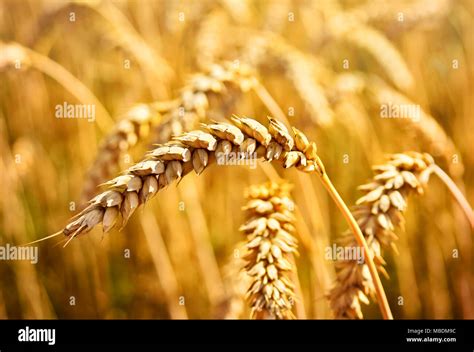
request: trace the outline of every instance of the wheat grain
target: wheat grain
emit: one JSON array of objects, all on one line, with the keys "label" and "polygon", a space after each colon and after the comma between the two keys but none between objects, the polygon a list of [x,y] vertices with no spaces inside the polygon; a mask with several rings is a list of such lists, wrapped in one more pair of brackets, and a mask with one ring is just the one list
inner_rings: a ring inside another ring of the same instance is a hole
[{"label": "wheat grain", "polygon": [[221,65],[211,65],[206,72],[192,76],[188,85],[182,90],[178,99],[170,102],[160,102],[139,105],[130,110],[118,123],[113,130],[104,140],[98,152],[97,157],[87,175],[83,189],[82,199],[87,200],[95,193],[96,186],[109,178],[115,173],[121,156],[146,136],[151,128],[156,130],[155,143],[168,141],[170,137],[195,128],[198,121],[203,120],[208,112],[211,99],[218,94],[221,106],[232,105],[225,100],[225,96],[232,98],[237,91],[246,92],[253,88],[257,82],[250,69],[244,65],[236,65],[230,62],[226,62]]},{"label": "wheat grain", "polygon": [[[397,227],[403,226],[403,214],[407,205],[407,198],[410,193],[422,194],[424,185],[428,182],[434,160],[429,154],[423,154],[415,152],[407,152],[407,153],[391,155],[387,163],[373,167],[375,174],[371,182],[358,187],[367,194],[357,200],[353,213],[366,239],[378,269],[387,276],[384,266],[385,262],[381,254],[381,248],[390,246],[396,250],[394,241],[398,238],[394,232]],[[336,263],[337,271],[337,279],[336,284],[329,294],[330,304],[336,318],[363,318],[360,302],[369,303],[367,295],[373,296],[374,291],[372,282],[366,264],[360,264],[353,258],[347,258]],[[341,247],[356,247],[357,245],[349,233],[345,233],[340,242]]]},{"label": "wheat grain", "polygon": [[295,228],[294,204],[290,197],[290,185],[286,183],[279,183],[270,182],[265,184],[251,186],[248,190],[246,196],[248,203],[243,208],[247,213],[247,222],[239,228],[248,236],[246,245],[248,252],[244,258],[246,262],[245,268],[247,275],[251,278],[246,297],[251,309],[251,318],[262,319],[290,319],[294,318],[292,311],[293,303],[295,299],[294,286],[289,275],[295,270],[292,261],[293,253],[297,253],[297,242],[294,236]]}]

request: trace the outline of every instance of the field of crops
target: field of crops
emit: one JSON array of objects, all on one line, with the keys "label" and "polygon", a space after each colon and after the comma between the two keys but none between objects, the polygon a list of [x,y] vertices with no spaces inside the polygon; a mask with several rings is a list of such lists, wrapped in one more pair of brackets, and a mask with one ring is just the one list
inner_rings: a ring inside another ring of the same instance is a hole
[{"label": "field of crops", "polygon": [[470,0],[200,0],[104,1],[0,0],[0,318],[199,319],[412,319],[474,319],[474,161],[472,134],[474,127],[474,3]]}]

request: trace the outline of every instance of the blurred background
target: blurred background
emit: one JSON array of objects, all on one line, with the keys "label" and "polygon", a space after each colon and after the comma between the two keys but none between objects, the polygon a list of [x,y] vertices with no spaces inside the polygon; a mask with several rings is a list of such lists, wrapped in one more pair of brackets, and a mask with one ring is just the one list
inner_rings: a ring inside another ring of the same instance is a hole
[{"label": "blurred background", "polygon": [[[385,154],[410,150],[429,152],[464,192],[471,205],[474,201],[473,94],[474,69],[473,2],[468,0],[355,1],[351,0],[191,1],[164,0],[142,1],[83,1],[0,0],[0,245],[22,244],[58,231],[82,207],[81,194],[87,172],[97,156],[100,144],[123,114],[136,104],[175,99],[191,76],[225,60],[247,64],[290,122],[318,143],[319,153],[333,182],[347,204],[354,204],[360,193],[356,188],[372,176],[371,166],[382,162]],[[324,252],[346,228],[346,224],[317,178],[282,170],[229,166],[209,169],[201,176],[191,175],[160,193],[133,217],[124,229],[103,236],[101,227],[63,247],[56,239],[39,243],[39,263],[24,261],[0,261],[0,318],[160,318],[217,318],[225,316],[237,284],[232,257],[237,244],[245,238],[237,231],[244,218],[241,209],[246,186],[280,176],[294,183],[293,196],[297,205],[300,254],[297,259],[299,298],[307,318],[332,318],[326,296],[335,279],[334,262],[325,260]],[[395,318],[474,318],[474,296],[473,233],[458,206],[442,183],[433,177],[424,196],[409,198],[405,229],[399,229],[398,255],[389,248],[384,251],[390,279],[382,279]],[[230,106],[213,105],[216,113],[246,115],[263,120],[272,113],[255,91],[238,94],[229,90],[222,95],[235,94]],[[55,113],[57,104],[94,104],[97,119],[57,119]],[[415,104],[421,108],[421,118],[380,118],[381,104]],[[153,137],[140,140],[118,167],[125,168],[152,146]],[[364,307],[365,318],[381,318],[376,303]],[[245,309],[235,317],[249,317]]]}]

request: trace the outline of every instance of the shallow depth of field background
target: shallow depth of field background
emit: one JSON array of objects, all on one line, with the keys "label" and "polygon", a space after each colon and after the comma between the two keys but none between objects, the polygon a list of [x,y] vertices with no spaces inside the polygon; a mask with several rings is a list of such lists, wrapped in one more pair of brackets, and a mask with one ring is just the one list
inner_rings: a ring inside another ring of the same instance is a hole
[{"label": "shallow depth of field background", "polygon": [[[96,155],[99,144],[119,115],[137,103],[173,99],[190,75],[212,63],[242,58],[254,36],[271,34],[288,45],[281,55],[291,59],[290,50],[299,53],[316,67],[314,71],[294,70],[288,74],[288,63],[273,54],[263,54],[254,72],[293,123],[318,143],[319,152],[329,174],[345,201],[352,205],[360,194],[356,188],[372,176],[370,166],[382,162],[385,153],[413,150],[430,152],[465,192],[470,203],[474,203],[474,155],[473,151],[474,11],[471,0],[355,1],[348,0],[268,1],[100,1],[80,2],[0,0],[0,245],[25,243],[60,230],[80,207],[79,198],[85,175]],[[39,244],[39,262],[0,261],[0,318],[217,318],[226,294],[225,266],[231,259],[235,245],[244,238],[237,230],[242,221],[243,191],[247,185],[268,180],[260,168],[230,166],[223,168],[212,167],[201,176],[189,175],[178,186],[169,187],[136,213],[125,228],[103,236],[100,227],[63,248],[54,240]],[[384,251],[390,278],[383,281],[395,318],[474,318],[474,296],[473,233],[445,187],[434,176],[424,197],[410,197],[405,229],[399,230],[398,255],[389,250]],[[346,228],[345,222],[316,177],[301,178],[296,171],[275,170],[295,184],[293,195],[299,210],[298,231],[303,234],[297,266],[307,318],[332,318],[325,295],[334,281],[334,263],[324,259],[324,251]],[[334,93],[334,88],[353,73],[369,81],[378,75],[385,85],[414,102],[437,121],[455,145],[455,150],[436,137],[429,143],[416,125],[404,119],[381,119],[378,105],[367,92]],[[64,102],[72,104],[96,104],[97,120],[55,118],[55,106]],[[241,95],[231,112],[263,119],[270,113],[253,93]],[[363,37],[358,44],[336,33],[349,22],[350,14],[361,21],[361,26],[377,33],[378,43]],[[312,90],[311,83],[323,91],[330,117],[319,113],[318,103],[300,93]],[[136,162],[151,143],[145,140],[130,152]],[[367,318],[380,318],[375,302],[363,309]],[[407,67],[414,81],[411,87],[400,68]],[[6,44],[19,43],[18,51],[6,50]],[[403,21],[398,21],[400,12],[406,14]],[[325,67],[323,75],[317,67]]]}]

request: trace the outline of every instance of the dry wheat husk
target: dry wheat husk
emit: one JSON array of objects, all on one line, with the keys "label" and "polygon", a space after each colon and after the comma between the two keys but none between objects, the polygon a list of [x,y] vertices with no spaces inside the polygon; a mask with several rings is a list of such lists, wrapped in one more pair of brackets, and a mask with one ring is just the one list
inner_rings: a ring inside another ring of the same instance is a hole
[{"label": "dry wheat husk", "polygon": [[[384,268],[385,261],[382,257],[381,249],[388,247],[396,249],[394,241],[398,238],[394,231],[398,227],[403,227],[404,221],[403,214],[407,206],[407,198],[411,193],[423,194],[423,187],[428,182],[434,160],[428,153],[407,152],[391,155],[386,163],[373,167],[375,175],[372,181],[359,187],[366,194],[357,200],[353,213],[367,241],[378,270],[388,276]],[[329,294],[330,305],[336,318],[363,319],[360,302],[369,303],[368,296],[374,297],[374,290],[371,278],[366,264],[360,264],[355,260],[344,260],[336,262],[337,278],[335,285]],[[358,246],[348,232],[341,238],[339,246],[352,247]]]},{"label": "dry wheat husk", "polygon": [[244,258],[246,262],[245,271],[250,278],[250,284],[247,290],[246,298],[251,310],[251,318],[260,319],[295,319],[292,309],[295,298],[294,287],[290,275],[294,273],[293,254],[297,252],[297,241],[294,236],[295,228],[294,204],[290,196],[290,190],[291,186],[287,183],[280,183],[270,182],[265,184],[252,186],[246,191],[247,204],[243,208],[246,212],[246,221],[239,229],[247,235],[246,247],[248,252]]},{"label": "dry wheat husk", "polygon": [[247,92],[256,85],[257,81],[248,66],[226,62],[221,65],[216,64],[209,66],[207,71],[192,76],[187,86],[183,88],[178,99],[174,101],[168,102],[137,105],[126,114],[117,124],[114,129],[103,141],[96,158],[86,177],[83,189],[82,199],[87,200],[93,195],[98,184],[102,183],[115,173],[122,155],[148,135],[151,129],[155,130],[154,142],[164,142],[169,140],[172,136],[196,128],[198,122],[205,119],[210,107],[210,100],[218,96],[220,105],[230,105],[226,97],[231,98],[238,92]]},{"label": "dry wheat husk", "polygon": [[155,195],[158,191],[179,180],[193,170],[199,175],[212,163],[221,160],[231,152],[240,153],[243,159],[254,156],[283,164],[284,168],[294,167],[303,172],[324,174],[324,168],[317,154],[316,144],[309,141],[303,133],[293,127],[294,139],[283,124],[269,117],[269,128],[252,119],[233,116],[232,120],[233,124],[223,123],[202,124],[202,129],[186,133],[152,150],[145,159],[129,168],[121,175],[104,184],[109,188],[89,201],[89,206],[77,215],[61,232],[72,238],[88,232],[98,224],[102,224],[105,233],[120,223],[123,227],[135,210]]}]

